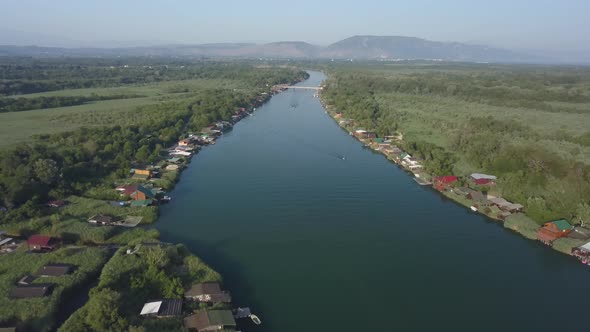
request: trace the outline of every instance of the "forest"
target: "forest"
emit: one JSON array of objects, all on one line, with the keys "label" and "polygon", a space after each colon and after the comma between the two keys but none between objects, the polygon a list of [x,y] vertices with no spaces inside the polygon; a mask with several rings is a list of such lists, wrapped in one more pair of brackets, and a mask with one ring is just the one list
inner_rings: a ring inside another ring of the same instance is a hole
[{"label": "forest", "polygon": [[523,204],[529,216],[539,223],[558,218],[566,218],[582,225],[590,220],[590,70],[586,67],[578,67],[454,64],[410,64],[403,65],[363,64],[352,66],[328,66],[329,77],[323,96],[326,102],[347,117],[355,120],[359,127],[374,130],[381,136],[399,132],[404,134],[403,149],[424,159],[427,171],[434,175],[458,175],[465,176],[474,172],[481,172],[498,176],[497,190],[506,199]]}]

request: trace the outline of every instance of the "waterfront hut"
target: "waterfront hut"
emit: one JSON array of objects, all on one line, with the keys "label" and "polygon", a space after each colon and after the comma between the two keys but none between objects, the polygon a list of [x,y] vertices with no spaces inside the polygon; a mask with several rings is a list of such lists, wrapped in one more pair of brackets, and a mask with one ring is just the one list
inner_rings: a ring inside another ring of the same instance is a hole
[{"label": "waterfront hut", "polygon": [[438,176],[433,178],[433,187],[437,190],[442,192],[448,190],[452,185],[454,183],[458,181],[458,177],[456,176]]},{"label": "waterfront hut", "polygon": [[28,238],[27,242],[29,250],[38,251],[51,251],[58,247],[58,240],[52,237],[44,235],[40,235],[36,234]]},{"label": "waterfront hut", "polygon": [[135,200],[152,200],[156,198],[156,193],[152,190],[144,187],[140,185],[138,185],[135,192],[133,192],[130,196]]},{"label": "waterfront hut", "polygon": [[37,276],[46,277],[52,277],[61,276],[65,275],[70,274],[76,269],[76,266],[71,264],[55,263],[53,264],[47,264],[40,268],[36,273]]},{"label": "waterfront hut", "polygon": [[230,310],[203,310],[185,318],[184,323],[185,329],[191,332],[214,331],[220,331],[226,328],[236,328],[236,323],[233,315]]},{"label": "waterfront hut", "polygon": [[141,316],[151,316],[161,318],[173,317],[180,316],[182,312],[182,300],[178,299],[161,299],[163,300],[152,301],[145,303],[140,313]]},{"label": "waterfront hut", "polygon": [[577,247],[571,249],[571,254],[579,259],[585,264],[589,264],[590,262],[590,242],[589,242]]},{"label": "waterfront hut", "polygon": [[555,240],[559,238],[565,237],[572,231],[573,227],[564,219],[558,219],[560,220],[551,221],[546,223],[538,230],[537,234],[538,240],[546,244],[550,245]]},{"label": "waterfront hut", "polygon": [[184,296],[186,299],[200,302],[213,303],[211,304],[220,303],[227,303],[231,302],[231,298],[228,292],[222,291],[219,283],[213,282],[194,284],[190,289],[186,291]]},{"label": "waterfront hut", "polygon": [[23,285],[19,285],[13,288],[12,289],[9,294],[9,298],[16,299],[22,299],[29,298],[42,297],[46,296],[50,294],[53,288],[54,284],[50,283],[35,283],[37,284]]}]

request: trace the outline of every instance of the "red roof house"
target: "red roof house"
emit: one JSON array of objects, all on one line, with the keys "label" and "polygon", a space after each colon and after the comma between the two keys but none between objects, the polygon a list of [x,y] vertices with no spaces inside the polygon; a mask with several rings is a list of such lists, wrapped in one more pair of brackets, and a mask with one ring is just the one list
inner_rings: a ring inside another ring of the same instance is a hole
[{"label": "red roof house", "polygon": [[458,176],[441,176],[433,178],[433,187],[439,191],[443,191],[445,190],[458,180]]},{"label": "red roof house", "polygon": [[564,219],[559,219],[561,220],[557,220],[545,223],[537,232],[538,239],[542,242],[549,245],[555,240],[559,238],[565,237],[571,232],[573,227]]},{"label": "red roof house", "polygon": [[49,236],[41,235],[36,234],[31,236],[27,241],[28,246],[29,250],[35,250],[50,251],[56,248],[58,241],[54,238]]},{"label": "red roof house", "polygon": [[121,195],[130,195],[134,193],[137,189],[137,185],[128,185],[124,186],[120,186],[115,189],[120,192]]}]

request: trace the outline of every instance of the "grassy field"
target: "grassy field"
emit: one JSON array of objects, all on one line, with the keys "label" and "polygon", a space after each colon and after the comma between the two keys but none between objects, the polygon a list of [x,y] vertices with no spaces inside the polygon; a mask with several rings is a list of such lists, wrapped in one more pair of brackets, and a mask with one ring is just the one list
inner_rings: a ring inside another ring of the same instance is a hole
[{"label": "grassy field", "polygon": [[142,120],[142,111],[138,106],[154,105],[166,101],[181,101],[189,98],[199,91],[211,89],[229,89],[239,91],[249,89],[243,81],[224,79],[196,79],[192,80],[172,81],[140,85],[134,85],[112,88],[101,88],[71,89],[14,96],[9,98],[29,98],[59,96],[89,96],[94,95],[101,96],[134,95],[142,97],[124,99],[104,100],[74,106],[14,112],[0,113],[0,122],[4,126],[0,134],[0,148],[9,147],[17,143],[30,141],[34,135],[50,134],[73,130],[82,127],[140,124]]}]

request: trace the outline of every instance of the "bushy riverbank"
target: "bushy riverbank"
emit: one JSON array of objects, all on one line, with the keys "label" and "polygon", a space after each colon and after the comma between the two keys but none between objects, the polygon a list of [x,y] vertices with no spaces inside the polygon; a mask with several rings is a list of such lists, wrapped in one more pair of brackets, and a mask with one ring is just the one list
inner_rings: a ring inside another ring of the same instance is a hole
[{"label": "bushy riverbank", "polygon": [[[25,239],[33,234],[43,234],[60,239],[62,248],[47,254],[25,254],[50,260],[54,255],[75,248],[82,250],[105,250],[119,244],[136,252],[130,256],[120,252],[103,268],[104,260],[92,266],[96,275],[102,268],[101,283],[91,295],[90,307],[74,314],[73,322],[66,324],[65,329],[91,331],[124,330],[146,324],[153,330],[168,330],[183,327],[178,319],[168,325],[162,320],[138,321],[137,303],[151,297],[181,298],[183,290],[190,282],[219,280],[220,276],[183,247],[160,243],[157,230],[125,227],[129,217],[144,224],[151,224],[158,219],[158,203],[165,201],[166,191],[172,190],[189,159],[185,157],[181,163],[171,163],[168,149],[192,132],[209,131],[212,124],[233,121],[238,109],[243,113],[250,112],[270,98],[273,84],[298,82],[308,76],[305,72],[291,68],[258,68],[248,65],[212,65],[215,69],[198,66],[204,72],[215,71],[233,84],[211,78],[210,84],[193,86],[187,82],[178,82],[175,89],[159,95],[148,105],[134,106],[120,114],[121,118],[116,121],[112,112],[96,113],[88,119],[74,105],[67,117],[90,127],[73,126],[74,130],[34,137],[32,143],[6,149],[0,153],[0,187],[5,188],[0,194],[0,227],[10,235]],[[17,304],[0,319],[0,326],[39,326],[50,329],[59,303],[68,295],[59,287],[49,296],[34,300],[10,300]],[[141,186],[141,194],[155,195],[151,202],[115,190],[120,183],[129,186]],[[0,263],[24,259],[25,243],[19,240],[21,247],[16,251],[0,255]],[[149,166],[154,179],[131,178],[131,172],[139,166]],[[26,304],[46,303],[36,317],[25,310]],[[89,224],[92,215],[112,217],[105,225]],[[91,277],[65,285],[65,290],[92,282]],[[18,281],[11,275],[4,279],[6,289]],[[103,280],[115,278],[115,284],[104,285]],[[149,256],[138,262],[131,262],[135,256]],[[38,268],[36,261],[34,266],[24,265],[28,270]],[[162,169],[170,165],[178,165],[178,169]],[[106,310],[120,310],[123,316]],[[19,117],[32,111],[21,111]],[[87,265],[96,261],[89,258]],[[134,292],[129,298],[126,291]],[[46,109],[44,115],[54,111]]]},{"label": "bushy riverbank", "polygon": [[[383,154],[390,160],[406,170],[422,185],[429,185],[432,180],[444,196],[503,224],[507,228],[517,232],[529,239],[536,240],[540,224],[551,221],[550,216],[556,216],[555,212],[542,211],[548,208],[531,205],[529,200],[524,199],[527,213],[504,213],[495,206],[482,206],[472,199],[465,196],[473,189],[463,187],[458,190],[452,188],[467,184],[469,179],[451,176],[455,170],[462,169],[458,165],[465,162],[467,157],[457,158],[454,154],[447,152],[433,141],[432,133],[417,134],[411,129],[403,127],[403,118],[387,117],[386,114],[396,114],[395,104],[384,104],[377,100],[373,100],[373,104],[359,105],[359,100],[351,100],[352,96],[347,95],[343,97],[344,90],[349,91],[351,85],[360,84],[348,82],[349,77],[334,68],[332,78],[327,81],[327,87],[321,95],[322,102],[327,111],[340,126],[367,146]],[[560,252],[571,255],[571,250],[587,241],[576,239],[563,238],[554,241],[552,247]],[[483,200],[487,194],[499,195],[506,192],[506,188],[513,179],[512,175],[507,179],[502,178],[497,181],[498,186],[483,188]],[[574,219],[585,221],[585,214],[584,203],[580,203]],[[362,92],[370,93],[371,88],[363,86],[360,91],[352,94],[362,99],[367,97]],[[452,177],[455,185],[445,184],[443,175]],[[405,158],[410,157],[407,150],[421,158]],[[358,74],[369,80],[369,73]],[[356,106],[365,107],[365,112],[360,111]],[[445,128],[436,126],[433,130],[438,131]],[[475,192],[482,189],[477,185]],[[413,117],[408,111],[407,117]],[[489,122],[496,121],[490,117]],[[373,87],[381,92],[379,87]],[[439,138],[444,142],[444,137]]]}]

